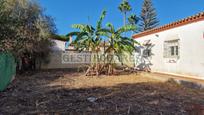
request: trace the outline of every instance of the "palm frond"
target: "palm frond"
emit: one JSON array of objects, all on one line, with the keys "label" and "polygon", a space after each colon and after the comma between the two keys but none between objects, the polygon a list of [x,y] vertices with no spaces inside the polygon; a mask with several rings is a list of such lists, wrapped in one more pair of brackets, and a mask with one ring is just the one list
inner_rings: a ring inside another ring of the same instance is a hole
[{"label": "palm frond", "polygon": [[95,30],[96,29],[92,26],[88,25],[86,25],[86,27],[84,31],[89,32],[87,33],[93,34]]},{"label": "palm frond", "polygon": [[99,20],[97,23],[97,29],[101,29],[102,22],[106,15],[106,11],[104,10],[103,10]]},{"label": "palm frond", "polygon": [[101,36],[105,36],[109,38],[109,33],[110,33],[112,32],[108,29],[102,28],[104,29],[101,29],[97,31],[96,32],[97,35]]},{"label": "palm frond", "polygon": [[118,8],[121,12],[125,12],[133,10],[132,9],[128,1],[127,0],[123,1],[119,6]]},{"label": "palm frond", "polygon": [[138,22],[139,21],[139,17],[138,17],[134,14],[130,15],[128,18],[129,24],[134,25],[136,25]]},{"label": "palm frond", "polygon": [[115,31],[114,27],[112,23],[107,23],[106,26],[111,29],[109,31],[113,33]]},{"label": "palm frond", "polygon": [[87,25],[83,24],[74,24],[73,23],[72,28],[82,30],[80,31],[84,31],[86,29]]},{"label": "palm frond", "polygon": [[132,25],[128,25],[124,26],[120,28],[116,31],[117,34],[121,34],[125,32],[131,31],[135,31],[136,30],[136,26]]}]

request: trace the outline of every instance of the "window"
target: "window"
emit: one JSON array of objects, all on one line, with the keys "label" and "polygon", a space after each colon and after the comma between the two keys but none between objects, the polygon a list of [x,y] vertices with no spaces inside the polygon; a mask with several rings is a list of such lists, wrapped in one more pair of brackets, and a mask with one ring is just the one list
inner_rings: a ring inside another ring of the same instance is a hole
[{"label": "window", "polygon": [[180,50],[178,48],[180,47],[176,46],[176,53],[177,57],[179,54],[178,50]]},{"label": "window", "polygon": [[179,58],[179,40],[172,40],[168,41],[165,41],[164,44],[164,58]]},{"label": "window", "polygon": [[178,46],[170,46],[171,50],[171,56],[178,56]]},{"label": "window", "polygon": [[174,54],[174,47],[176,46],[172,46],[170,47],[171,49],[171,56],[175,55]]}]

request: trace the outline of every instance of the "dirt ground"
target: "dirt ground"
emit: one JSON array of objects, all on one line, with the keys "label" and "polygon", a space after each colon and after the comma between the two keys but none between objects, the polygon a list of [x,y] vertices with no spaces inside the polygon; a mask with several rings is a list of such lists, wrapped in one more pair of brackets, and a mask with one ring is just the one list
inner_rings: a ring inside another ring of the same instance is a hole
[{"label": "dirt ground", "polygon": [[0,92],[0,115],[17,114],[67,114],[76,115],[80,114],[89,115],[107,114],[124,115],[136,115],[140,114],[149,115],[185,115],[187,114],[204,115],[204,90],[200,89],[189,89],[179,85],[173,82],[162,82],[146,76],[151,76],[151,74],[144,74],[142,73],[138,74],[122,75],[114,76],[86,77],[82,75],[83,74],[78,72],[58,71],[51,71],[47,72],[38,72],[34,74],[30,75],[23,75],[17,76],[13,83],[4,92]]}]

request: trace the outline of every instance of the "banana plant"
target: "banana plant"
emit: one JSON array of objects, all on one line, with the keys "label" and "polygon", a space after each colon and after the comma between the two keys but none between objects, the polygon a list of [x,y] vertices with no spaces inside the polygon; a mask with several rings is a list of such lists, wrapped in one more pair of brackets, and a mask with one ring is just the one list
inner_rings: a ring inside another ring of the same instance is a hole
[{"label": "banana plant", "polygon": [[[109,40],[109,44],[110,44],[108,48],[106,49],[105,53],[107,53],[109,55],[116,55],[121,63],[123,63],[123,62],[120,56],[122,55],[120,54],[127,53],[132,54],[135,49],[135,44],[138,44],[138,42],[137,42],[131,38],[127,37],[124,37],[122,34],[125,32],[134,31],[136,30],[136,26],[132,25],[127,25],[123,26],[118,29],[115,29],[113,25],[114,24],[108,23],[106,24],[107,28],[106,29],[102,29],[101,32],[103,33],[102,35],[106,36]],[[108,65],[108,74],[113,74],[114,58],[111,56],[108,56],[113,58],[111,59],[107,59],[109,60]]]},{"label": "banana plant", "polygon": [[[100,46],[102,42],[101,33],[102,35],[101,29],[102,31],[102,23],[106,15],[106,11],[104,10],[101,15],[98,21],[97,22],[96,27],[91,26],[93,25],[80,24],[76,24],[72,25],[72,28],[80,30],[78,31],[72,32],[66,35],[69,36],[75,36],[76,38],[73,42],[73,43],[77,50],[82,51],[89,51],[91,53],[96,53],[98,59],[98,54],[100,51]],[[89,70],[96,68],[97,74],[96,72],[97,76],[99,73],[98,60],[97,58],[97,63],[92,63],[89,67],[89,68],[86,73],[87,74],[91,71]]]},{"label": "banana plant", "polygon": [[102,40],[99,30],[103,29],[102,28],[102,22],[105,17],[106,13],[106,11],[103,11],[100,17],[100,18],[97,22],[97,24],[95,28],[91,25],[81,24],[76,24],[72,25],[72,28],[80,30],[78,31],[72,32],[66,35],[69,36],[76,36],[76,38],[73,42],[73,43],[76,47],[78,50],[83,51],[90,51],[94,52],[97,51],[97,50],[99,46],[102,41]]},{"label": "banana plant", "polygon": [[72,44],[74,44],[75,48],[80,51],[90,51],[88,52],[93,53],[97,54],[97,63],[91,63],[86,73],[86,75],[92,71],[92,70],[96,71],[96,75],[100,75],[101,70],[106,72],[109,74],[113,74],[114,59],[109,60],[109,58],[104,64],[98,63],[98,53],[102,52],[101,50],[101,46],[103,39],[101,38],[107,38],[108,40],[108,45],[105,49],[104,47],[104,54],[106,58],[110,55],[117,55],[120,62],[121,61],[122,63],[122,59],[120,59],[120,54],[126,52],[132,54],[135,48],[133,44],[138,43],[132,39],[133,38],[125,37],[122,34],[126,32],[133,31],[136,29],[135,25],[127,25],[120,27],[122,28],[115,29],[112,23],[107,23],[105,29],[102,25],[103,19],[104,19],[106,15],[106,11],[103,11],[98,21],[97,22],[96,27],[91,26],[93,25],[81,24],[76,24],[72,25],[72,28],[77,29],[79,30],[70,33],[66,35],[69,36],[75,36],[75,39]]}]

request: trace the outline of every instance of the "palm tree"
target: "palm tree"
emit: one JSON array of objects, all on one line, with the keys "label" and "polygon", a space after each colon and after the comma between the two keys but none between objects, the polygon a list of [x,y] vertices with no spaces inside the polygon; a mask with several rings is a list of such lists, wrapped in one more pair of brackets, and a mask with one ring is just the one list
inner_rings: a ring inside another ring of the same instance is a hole
[{"label": "palm tree", "polygon": [[128,17],[128,21],[130,25],[136,25],[138,23],[139,19],[135,14],[133,14]]},{"label": "palm tree", "polygon": [[[133,14],[129,16],[128,19],[129,24],[132,25],[136,26],[139,20],[139,16],[138,18],[137,16]],[[135,32],[137,31],[132,31],[132,34]]]},{"label": "palm tree", "polygon": [[89,68],[86,73],[86,76],[91,70],[95,70],[97,75],[99,74],[98,56],[98,54],[100,51],[100,45],[102,42],[101,34],[104,32],[100,31],[102,28],[102,22],[105,17],[106,13],[106,11],[103,11],[101,15],[99,21],[98,19],[97,24],[95,28],[92,26],[91,25],[77,24],[72,25],[72,28],[79,29],[79,31],[69,33],[67,36],[76,36],[76,38],[73,42],[73,43],[77,49],[77,50],[82,51],[88,51],[92,53],[96,53],[97,55],[97,60],[96,58],[97,63],[92,63],[89,67]]},{"label": "palm tree", "polygon": [[126,23],[127,12],[131,11],[132,9],[128,1],[127,0],[123,0],[123,2],[119,5],[118,9],[121,10],[119,11],[123,13],[124,17],[123,22],[124,20],[124,25],[125,27]]},{"label": "palm tree", "polygon": [[107,64],[108,70],[108,74],[113,74],[114,64],[114,60],[113,55],[116,55],[121,63],[123,63],[123,61],[120,56],[122,55],[120,54],[127,53],[132,54],[135,48],[134,43],[138,43],[131,38],[127,37],[123,37],[122,35],[123,33],[136,30],[136,26],[132,25],[127,25],[122,27],[118,29],[115,29],[112,23],[107,23],[107,28],[102,30],[104,32],[103,35],[107,37],[109,40],[109,44],[110,44],[108,48],[106,49],[105,53],[107,53],[107,55],[111,55],[111,59],[108,59],[109,62]]}]

